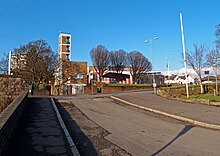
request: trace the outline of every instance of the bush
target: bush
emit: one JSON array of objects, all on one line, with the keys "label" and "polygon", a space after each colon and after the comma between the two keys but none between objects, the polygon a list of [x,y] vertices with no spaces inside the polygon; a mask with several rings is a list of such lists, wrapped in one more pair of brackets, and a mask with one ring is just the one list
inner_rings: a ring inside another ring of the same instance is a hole
[{"label": "bush", "polygon": [[[169,97],[180,98],[185,98],[186,96],[186,89],[185,85],[179,85],[177,86],[165,87],[161,87],[160,89],[165,91]],[[190,85],[189,88],[189,93],[190,95],[194,95],[200,93],[200,86],[198,85]]]},{"label": "bush", "polygon": [[14,100],[12,98],[5,96],[0,96],[0,112],[1,112]]}]

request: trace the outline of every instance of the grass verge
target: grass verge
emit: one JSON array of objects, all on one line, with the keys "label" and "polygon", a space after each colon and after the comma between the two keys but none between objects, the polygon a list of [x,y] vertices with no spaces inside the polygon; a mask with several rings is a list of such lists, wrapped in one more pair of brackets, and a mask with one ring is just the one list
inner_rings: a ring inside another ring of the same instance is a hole
[{"label": "grass verge", "polygon": [[220,96],[215,96],[212,94],[198,94],[200,95],[196,95],[190,96],[190,98],[197,99],[208,99],[212,101],[219,102],[220,102]]}]

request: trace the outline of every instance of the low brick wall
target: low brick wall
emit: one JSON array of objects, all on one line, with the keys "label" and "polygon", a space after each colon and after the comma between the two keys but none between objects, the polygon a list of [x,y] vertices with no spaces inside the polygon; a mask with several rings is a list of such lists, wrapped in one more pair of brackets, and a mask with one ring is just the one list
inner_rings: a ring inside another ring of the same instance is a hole
[{"label": "low brick wall", "polygon": [[[102,90],[102,93],[110,93],[117,92],[130,91],[145,90],[152,90],[154,89],[150,86],[106,86],[108,87],[104,87]],[[91,88],[90,86],[86,86],[85,88],[84,86],[84,94],[90,94],[92,93]],[[94,94],[97,93],[97,87],[93,87],[93,92]]]},{"label": "low brick wall", "polygon": [[21,78],[19,77],[18,77],[11,75],[0,75],[0,96],[7,96],[13,98],[17,97],[21,92],[25,90],[25,87]]},{"label": "low brick wall", "polygon": [[0,114],[0,156],[6,148],[7,146],[7,142],[12,134],[13,134],[13,132],[18,123],[19,119],[20,118],[27,103],[28,99],[28,92],[24,91],[26,92],[22,92],[7,108]]}]

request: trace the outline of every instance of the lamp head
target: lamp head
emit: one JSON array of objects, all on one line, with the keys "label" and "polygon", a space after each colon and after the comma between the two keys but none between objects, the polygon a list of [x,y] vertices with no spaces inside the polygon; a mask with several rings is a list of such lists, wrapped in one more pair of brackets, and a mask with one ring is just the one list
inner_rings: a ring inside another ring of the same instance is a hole
[{"label": "lamp head", "polygon": [[158,38],[159,37],[155,37],[154,40],[157,40]]}]

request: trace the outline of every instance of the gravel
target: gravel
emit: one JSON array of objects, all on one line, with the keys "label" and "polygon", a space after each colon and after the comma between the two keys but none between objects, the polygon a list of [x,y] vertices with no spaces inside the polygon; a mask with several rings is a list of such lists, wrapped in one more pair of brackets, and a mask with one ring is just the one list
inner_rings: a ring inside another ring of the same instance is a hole
[{"label": "gravel", "polygon": [[80,154],[80,155],[85,156],[114,156],[118,155],[123,156],[129,156],[130,154],[128,153],[123,149],[117,146],[111,142],[106,139],[105,137],[109,135],[110,133],[92,121],[76,107],[75,107],[73,103],[65,102],[60,102],[56,99],[56,103],[61,114],[73,140]]}]

